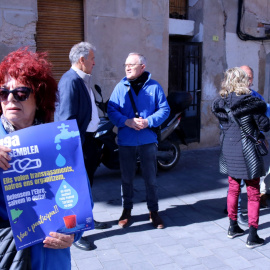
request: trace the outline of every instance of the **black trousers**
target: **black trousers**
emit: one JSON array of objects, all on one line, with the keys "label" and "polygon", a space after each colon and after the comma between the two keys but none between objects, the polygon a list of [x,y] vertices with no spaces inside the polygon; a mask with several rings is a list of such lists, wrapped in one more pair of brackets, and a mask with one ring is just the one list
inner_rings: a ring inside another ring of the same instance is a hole
[{"label": "black trousers", "polygon": [[93,182],[94,174],[99,164],[99,154],[98,147],[95,141],[94,137],[95,133],[90,132],[86,132],[85,136],[85,140],[82,147],[84,158],[85,165],[88,176],[90,183],[91,188],[93,186]]}]

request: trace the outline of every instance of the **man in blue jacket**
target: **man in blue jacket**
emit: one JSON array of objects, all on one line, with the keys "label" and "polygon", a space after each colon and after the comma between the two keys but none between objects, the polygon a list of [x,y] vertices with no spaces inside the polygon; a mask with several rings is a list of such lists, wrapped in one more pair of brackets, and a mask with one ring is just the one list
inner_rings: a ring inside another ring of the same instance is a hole
[{"label": "man in blue jacket", "polygon": [[[61,78],[58,85],[59,95],[59,100],[56,105],[56,109],[54,117],[54,121],[62,121],[72,119],[76,119],[80,133],[82,144],[85,165],[91,188],[93,184],[94,173],[98,165],[98,150],[94,136],[100,121],[93,93],[91,87],[91,76],[92,70],[95,64],[95,57],[94,55],[95,47],[91,44],[87,42],[81,42],[74,45],[69,54],[69,59],[72,66]],[[83,250],[89,250],[94,247],[82,237],[78,242],[74,243],[74,246]],[[102,229],[107,228],[107,224],[95,221],[94,221],[96,229]]]},{"label": "man in blue jacket", "polygon": [[[151,74],[145,70],[146,66],[146,60],[144,56],[138,53],[130,53],[124,63],[126,76],[116,86],[110,98],[108,105],[108,115],[110,119],[118,128],[118,136],[119,154],[122,184],[122,190],[123,212],[119,220],[118,225],[123,228],[127,226],[131,217],[131,211],[133,207],[133,181],[135,174],[137,156],[139,156],[141,163],[142,176],[145,182],[147,206],[150,212],[150,220],[156,228],[160,229],[164,227],[162,220],[158,214],[158,187],[156,178],[157,168],[156,160],[157,148],[157,135],[151,128],[160,126],[166,120],[170,113],[170,109],[163,90],[159,83],[151,79]],[[129,92],[130,90],[135,105],[133,107]],[[139,112],[135,117],[135,111]]]}]

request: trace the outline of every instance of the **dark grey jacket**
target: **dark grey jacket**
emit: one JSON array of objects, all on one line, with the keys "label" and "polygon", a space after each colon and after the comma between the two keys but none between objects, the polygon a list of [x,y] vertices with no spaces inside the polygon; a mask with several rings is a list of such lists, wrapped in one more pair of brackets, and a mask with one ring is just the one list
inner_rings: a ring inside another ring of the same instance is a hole
[{"label": "dark grey jacket", "polygon": [[64,73],[60,80],[58,85],[59,95],[59,99],[56,105],[56,110],[54,116],[54,121],[63,121],[72,119],[76,119],[80,133],[83,144],[86,130],[91,120],[92,116],[92,106],[90,96],[84,82],[74,70],[71,69]]},{"label": "dark grey jacket", "polygon": [[[250,141],[245,135],[243,131],[244,130],[255,137],[259,137],[260,131],[267,131],[270,129],[269,120],[265,114],[266,110],[266,103],[260,99],[249,95],[245,95],[237,96],[234,92],[226,98],[219,98],[214,101],[212,107],[212,111],[219,120],[221,129],[221,144],[220,167],[220,172],[238,179],[253,179],[265,175],[264,163],[262,158],[257,151],[253,142]],[[243,130],[240,130],[239,126],[229,117],[225,109],[226,106],[229,109],[242,126]]]}]

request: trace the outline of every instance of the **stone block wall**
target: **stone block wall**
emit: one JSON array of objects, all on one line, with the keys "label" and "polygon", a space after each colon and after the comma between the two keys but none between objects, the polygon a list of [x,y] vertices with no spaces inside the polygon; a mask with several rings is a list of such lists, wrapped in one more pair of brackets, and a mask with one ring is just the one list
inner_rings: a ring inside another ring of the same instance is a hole
[{"label": "stone block wall", "polygon": [[96,0],[85,1],[85,39],[93,43],[97,47],[96,56],[96,65],[93,71],[93,82],[102,86],[105,101],[108,99],[115,86],[125,75],[123,64],[129,52],[138,52],[144,54],[147,59],[147,70],[152,73],[152,78],[157,80],[162,86],[166,94],[168,87],[168,64],[169,20],[169,1],[165,0],[115,0],[117,1],[105,0],[102,1]]},{"label": "stone block wall", "polygon": [[0,3],[0,62],[6,54],[21,47],[28,46],[34,50],[35,50],[36,46],[35,41],[36,28],[37,14],[37,0],[1,0]]},{"label": "stone block wall", "polygon": [[[85,40],[93,43],[96,47],[96,65],[93,72],[93,83],[99,84],[103,90],[104,100],[108,99],[115,86],[125,75],[123,65],[129,52],[135,51],[144,54],[148,61],[146,69],[152,73],[152,78],[159,82],[167,93],[168,84],[169,22],[169,0],[84,0]],[[270,42],[241,41],[236,33],[238,5],[236,0],[189,0],[189,20],[195,21],[193,41],[203,42],[202,75],[201,124],[201,142],[190,144],[188,148],[198,148],[219,145],[219,131],[217,121],[211,112],[211,104],[214,98],[217,97],[224,71],[230,67],[246,64],[252,66],[254,70],[254,83],[253,88],[263,95],[268,102],[270,102]],[[38,18],[37,7],[37,0],[0,0],[0,60],[11,51],[23,46],[28,46],[34,50],[36,49],[35,37],[36,33],[36,23]],[[246,1],[246,18],[243,30],[253,33],[260,22],[270,25],[270,8],[267,4],[268,0]]]},{"label": "stone block wall", "polygon": [[[239,38],[236,33],[238,9],[238,1],[232,0],[189,0],[190,7],[189,18],[195,21],[195,33],[193,41],[198,41],[203,42],[202,75],[201,117],[201,139],[200,143],[189,144],[188,148],[199,148],[219,145],[219,134],[220,134],[218,122],[211,112],[211,105],[213,101],[218,95],[224,71],[229,68],[244,65],[250,65],[254,70],[254,80],[252,88],[264,96],[267,102],[269,102],[270,83],[268,78],[270,73],[270,42],[256,41],[244,41]],[[253,1],[245,1],[245,20],[242,26],[244,31],[251,35],[256,33],[259,21],[269,24],[270,7],[267,3],[268,0],[255,0]]]}]

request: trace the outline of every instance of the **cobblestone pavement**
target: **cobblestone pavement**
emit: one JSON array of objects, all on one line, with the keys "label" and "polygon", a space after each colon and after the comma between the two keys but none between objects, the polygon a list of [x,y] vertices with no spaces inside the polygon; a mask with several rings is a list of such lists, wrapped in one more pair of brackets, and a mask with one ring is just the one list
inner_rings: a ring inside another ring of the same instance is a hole
[{"label": "cobblestone pavement", "polygon": [[[91,251],[83,251],[72,246],[71,250],[72,256],[72,270],[102,269],[121,270],[131,269],[140,270],[160,269],[164,270],[181,269],[198,270],[207,269],[270,269],[270,222],[269,217],[270,209],[262,209],[260,215],[259,236],[265,238],[265,245],[255,249],[248,249],[245,245],[248,229],[241,227],[246,230],[243,236],[233,239],[227,238],[228,220],[223,211],[226,204],[227,185],[227,177],[218,172],[218,163],[219,147],[210,149],[182,151],[180,160],[177,167],[168,172],[159,171],[158,175],[160,212],[166,227],[162,230],[155,229],[148,219],[148,212],[145,201],[145,187],[140,175],[137,175],[134,184],[134,207],[132,213],[132,223],[128,228],[122,229],[118,227],[117,222],[122,212],[120,189],[120,171],[113,171],[101,166],[97,171],[93,191],[93,195],[95,203],[94,212],[95,219],[99,221],[105,221],[112,227],[104,230],[94,230],[85,232],[84,236],[95,245],[95,249]],[[244,188],[242,206],[246,208],[246,192]],[[266,157],[269,163],[270,157]]]}]

